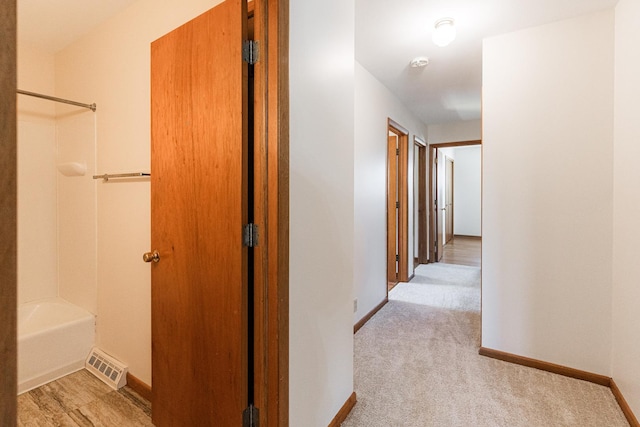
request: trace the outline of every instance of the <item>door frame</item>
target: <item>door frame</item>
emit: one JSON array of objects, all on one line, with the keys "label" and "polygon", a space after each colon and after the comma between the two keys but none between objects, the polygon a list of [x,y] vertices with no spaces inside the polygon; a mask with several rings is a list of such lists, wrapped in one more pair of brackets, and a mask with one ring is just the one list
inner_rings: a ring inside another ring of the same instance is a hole
[{"label": "door frame", "polygon": [[[446,225],[444,235],[444,243],[445,245],[453,239],[454,233],[454,179],[455,167],[454,160],[446,156],[445,157],[445,200],[446,216],[445,223]],[[449,195],[450,190],[450,198],[448,201]],[[450,172],[448,171],[450,166]],[[449,228],[451,232],[448,232]]]},{"label": "door frame", "polygon": [[[416,217],[414,213],[414,234],[416,234],[416,227],[417,229],[418,253],[417,260],[418,264],[425,264],[429,262],[428,249],[428,230],[429,226],[428,221],[427,198],[427,145],[424,140],[414,135],[414,147],[418,147],[417,158],[418,180],[418,195],[417,200],[414,200],[414,204],[417,204],[418,212]],[[414,168],[416,164],[416,159],[414,159]],[[415,226],[417,222],[418,227]]]},{"label": "door frame", "polygon": [[476,145],[482,145],[482,139],[478,140],[471,140],[429,144],[429,194],[428,198],[429,208],[429,231],[428,236],[429,258],[429,262],[438,262],[437,237],[437,215],[434,214],[435,205],[437,190],[435,187],[437,180],[433,177],[437,170],[434,167],[435,153],[437,149],[442,148],[456,147]]},{"label": "door frame", "polygon": [[[397,242],[398,248],[398,265],[397,282],[405,282],[409,280],[408,267],[408,154],[408,139],[409,131],[389,117],[386,128],[387,136],[384,140],[388,140],[388,133],[392,132],[398,135],[398,167],[397,171],[398,199],[398,220],[397,229],[391,229],[391,212],[389,208],[389,175],[391,160],[389,154],[387,157],[387,182],[386,186],[387,194],[386,198],[387,202],[387,261],[388,269],[391,262],[391,257],[396,257],[389,249],[390,239],[397,234],[398,238]],[[387,282],[391,274],[387,270]],[[389,287],[387,286],[387,294]]]},{"label": "door frame", "polygon": [[4,100],[0,105],[0,163],[0,190],[2,194],[0,201],[0,211],[4,214],[0,226],[0,236],[4,245],[0,254],[0,337],[0,378],[0,419],[4,420],[5,425],[17,425],[17,337],[17,259],[17,137],[16,95],[17,85],[16,30],[16,0],[10,0],[3,3],[3,10],[0,14],[0,38],[3,42],[3,47],[0,51],[0,67],[3,71],[3,77],[0,81],[0,97]]},{"label": "door frame", "polygon": [[262,426],[289,426],[289,85],[289,0],[253,0],[248,3],[248,11],[254,20],[254,39],[260,42],[260,57],[254,68],[254,221],[262,231],[259,244],[254,249],[254,405],[260,409],[259,422]]}]

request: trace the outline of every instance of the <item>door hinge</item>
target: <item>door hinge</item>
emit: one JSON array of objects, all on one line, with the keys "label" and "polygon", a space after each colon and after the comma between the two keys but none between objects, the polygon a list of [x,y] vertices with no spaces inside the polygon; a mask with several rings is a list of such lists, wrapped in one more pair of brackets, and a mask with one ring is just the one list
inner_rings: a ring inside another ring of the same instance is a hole
[{"label": "door hinge", "polygon": [[399,210],[400,206],[399,202],[396,202],[396,208],[398,208]]},{"label": "door hinge", "polygon": [[398,147],[396,150],[396,155],[399,155],[400,153],[400,151]]},{"label": "door hinge", "polygon": [[259,410],[252,404],[243,411],[243,422],[242,427],[259,427]]},{"label": "door hinge", "polygon": [[399,260],[399,255],[396,255],[396,261],[399,262],[400,258]]},{"label": "door hinge", "polygon": [[250,65],[254,65],[259,59],[259,45],[258,41],[248,40],[243,41],[242,55],[243,53],[243,60]]},{"label": "door hinge", "polygon": [[249,247],[256,247],[258,244],[258,225],[251,223],[243,226],[243,245]]}]

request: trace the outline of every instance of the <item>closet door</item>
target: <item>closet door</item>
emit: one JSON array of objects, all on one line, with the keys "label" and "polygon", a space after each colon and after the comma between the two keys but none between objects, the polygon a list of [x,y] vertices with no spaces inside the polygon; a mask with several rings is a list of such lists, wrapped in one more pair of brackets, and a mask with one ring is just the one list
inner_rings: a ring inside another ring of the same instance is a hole
[{"label": "closet door", "polygon": [[243,226],[247,221],[247,68],[242,58],[242,42],[246,37],[247,19],[246,0],[227,0],[151,44],[151,163],[152,167],[151,198],[152,251],[148,255],[152,270],[152,416],[156,426],[239,426],[248,401],[247,308],[247,249],[242,242]]}]

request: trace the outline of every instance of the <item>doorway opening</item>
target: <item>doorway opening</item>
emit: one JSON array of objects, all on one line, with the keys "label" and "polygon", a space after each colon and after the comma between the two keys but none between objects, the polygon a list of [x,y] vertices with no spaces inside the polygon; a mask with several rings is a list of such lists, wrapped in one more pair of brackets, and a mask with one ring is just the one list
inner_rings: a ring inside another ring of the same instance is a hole
[{"label": "doorway opening", "polygon": [[[465,153],[465,159],[469,158],[471,151],[467,150],[481,145],[481,140],[464,141],[434,144],[429,145],[429,205],[430,214],[428,238],[429,262],[442,262],[480,267],[481,261],[481,208],[480,203],[481,149],[473,152],[474,170],[468,171],[469,160],[465,160],[464,165],[456,169],[455,162],[456,152]],[[455,176],[464,178],[457,182]],[[455,193],[455,188],[459,188],[459,194]],[[460,200],[457,207],[455,200]],[[463,219],[456,222],[455,218]]]}]

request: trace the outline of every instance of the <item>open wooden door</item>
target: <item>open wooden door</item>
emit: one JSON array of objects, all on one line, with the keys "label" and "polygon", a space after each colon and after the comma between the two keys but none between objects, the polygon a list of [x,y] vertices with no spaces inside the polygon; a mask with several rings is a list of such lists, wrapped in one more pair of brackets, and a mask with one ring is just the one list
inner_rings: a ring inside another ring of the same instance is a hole
[{"label": "open wooden door", "polygon": [[408,131],[392,120],[388,118],[388,131],[387,136],[388,140],[387,161],[387,280],[389,289],[399,282],[405,282],[409,280],[408,225]]},{"label": "open wooden door", "polygon": [[436,242],[435,261],[439,262],[443,256],[444,236],[443,223],[444,225],[444,214],[446,209],[445,204],[445,190],[444,186],[445,178],[445,170],[444,161],[445,157],[439,149],[436,149],[436,185],[435,183],[436,191],[435,214],[436,222],[435,226]]},{"label": "open wooden door", "polygon": [[414,185],[416,188],[416,199],[414,203],[417,211],[414,220],[415,224],[414,229],[417,239],[417,258],[418,264],[425,264],[429,262],[428,255],[428,231],[427,188],[427,147],[425,142],[421,139],[414,136],[414,144],[416,152],[414,159],[415,177]]},{"label": "open wooden door", "polygon": [[248,403],[248,248],[243,245],[243,225],[247,223],[248,210],[247,115],[247,66],[242,57],[242,45],[247,29],[246,0],[227,0],[214,8],[152,43],[151,50],[151,118],[152,122],[151,243],[158,255],[148,254],[152,261],[152,419],[156,426],[240,426]]},{"label": "open wooden door", "polygon": [[442,224],[444,219],[444,170],[442,163],[444,158],[436,146],[433,145],[429,147],[429,158],[431,163],[429,177],[429,202],[431,205],[431,217],[429,237],[429,262],[438,262],[442,259],[444,235],[442,228]]},{"label": "open wooden door", "polygon": [[388,286],[392,286],[398,283],[399,243],[398,223],[399,215],[398,182],[398,159],[399,155],[398,140],[398,135],[390,131],[388,137],[387,170],[387,276]]},{"label": "open wooden door", "polygon": [[454,208],[453,204],[454,184],[454,161],[445,156],[446,161],[445,172],[445,180],[444,184],[445,188],[445,236],[444,240],[445,244],[450,242],[454,234]]}]

